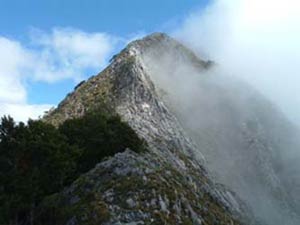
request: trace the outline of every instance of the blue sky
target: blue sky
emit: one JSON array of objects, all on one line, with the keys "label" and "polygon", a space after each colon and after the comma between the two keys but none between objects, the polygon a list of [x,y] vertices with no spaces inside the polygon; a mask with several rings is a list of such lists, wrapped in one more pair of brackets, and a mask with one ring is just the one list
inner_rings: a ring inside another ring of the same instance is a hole
[{"label": "blue sky", "polygon": [[87,32],[106,32],[111,34],[123,36],[143,30],[149,32],[154,30],[161,29],[164,24],[173,21],[177,22],[184,18],[190,12],[207,4],[207,0],[186,0],[182,1],[166,0],[153,0],[149,1],[137,0],[89,0],[85,1],[81,0],[50,0],[46,1],[34,0],[0,0],[0,20],[1,34],[24,39],[23,35],[28,32],[29,27],[37,27],[40,29],[47,30],[53,27],[75,27],[83,30]]},{"label": "blue sky", "polygon": [[50,0],[46,1],[34,0],[0,0],[0,49],[2,53],[0,66],[0,114],[10,114],[23,120],[29,116],[34,118],[44,110],[60,102],[67,93],[71,91],[76,83],[97,73],[106,66],[110,56],[120,50],[131,39],[156,31],[168,32],[176,28],[192,12],[201,10],[208,4],[208,0],[186,0],[182,1],[166,0],[153,0],[149,1],[133,0],[91,0],[87,1],[71,0]]}]

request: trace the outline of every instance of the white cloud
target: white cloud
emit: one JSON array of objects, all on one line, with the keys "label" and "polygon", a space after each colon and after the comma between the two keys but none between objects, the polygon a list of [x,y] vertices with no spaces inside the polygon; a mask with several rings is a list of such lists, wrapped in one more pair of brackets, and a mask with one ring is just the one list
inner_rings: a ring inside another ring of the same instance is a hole
[{"label": "white cloud", "polygon": [[78,80],[82,79],[85,69],[99,69],[104,66],[119,40],[118,38],[109,35],[105,33],[88,33],[78,30],[67,28],[57,28],[48,33],[38,30],[33,30],[31,36],[32,42],[42,50],[36,52],[35,57],[42,61],[37,66],[33,66],[35,70],[35,79],[39,80],[43,80],[51,82],[62,79],[69,78]]},{"label": "white cloud", "polygon": [[88,33],[78,30],[66,28],[57,28],[48,33],[38,30],[31,31],[31,38],[32,42],[29,47],[15,40],[0,36],[0,115],[9,114],[13,116],[20,121],[25,121],[29,118],[38,118],[46,109],[52,106],[47,104],[37,105],[32,105],[28,104],[26,87],[25,83],[30,80],[31,81],[55,82],[60,80],[69,79],[77,82],[84,78],[85,72],[90,70],[97,71],[104,67],[109,57],[117,44],[120,40],[117,38],[104,33]]},{"label": "white cloud", "polygon": [[209,5],[204,11],[193,13],[187,18],[179,29],[174,32],[174,34],[194,49],[201,55],[216,61],[228,71],[246,80],[257,88],[280,106],[283,111],[293,120],[300,123],[300,100],[299,89],[300,75],[298,66],[300,57],[300,2],[297,0],[234,0],[230,1],[226,0],[216,0]]},{"label": "white cloud", "polygon": [[16,121],[22,121],[26,122],[29,118],[34,119],[36,119],[43,115],[45,111],[47,111],[52,107],[54,106],[47,104],[45,104],[35,105],[23,103],[11,103],[1,102],[1,108],[0,113],[3,115],[9,115],[13,117]]},{"label": "white cloud", "polygon": [[0,101],[18,102],[26,100],[26,92],[21,82],[21,78],[19,72],[21,69],[23,62],[26,57],[26,55],[23,49],[19,43],[2,37],[0,37],[0,60],[1,64],[0,69]]}]

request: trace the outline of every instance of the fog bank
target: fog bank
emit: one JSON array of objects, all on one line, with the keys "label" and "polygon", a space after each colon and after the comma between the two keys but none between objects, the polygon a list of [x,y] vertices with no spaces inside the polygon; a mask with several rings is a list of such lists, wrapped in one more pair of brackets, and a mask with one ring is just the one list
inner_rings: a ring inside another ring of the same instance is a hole
[{"label": "fog bank", "polygon": [[194,50],[196,51],[199,56],[209,58],[217,62],[223,69],[229,73],[245,80],[253,85],[274,102],[280,106],[281,110],[287,114],[289,118],[300,125],[300,96],[299,89],[300,75],[299,71],[300,49],[300,2],[296,0],[288,0],[284,1],[278,0],[215,0],[210,3],[204,11],[195,12],[189,16],[177,30],[173,32],[174,36],[178,38]]}]

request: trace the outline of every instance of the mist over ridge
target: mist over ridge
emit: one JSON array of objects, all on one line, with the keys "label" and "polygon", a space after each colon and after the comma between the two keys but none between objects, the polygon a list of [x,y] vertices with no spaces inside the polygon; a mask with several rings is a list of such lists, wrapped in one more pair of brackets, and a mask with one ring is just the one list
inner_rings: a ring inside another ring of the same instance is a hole
[{"label": "mist over ridge", "polygon": [[34,0],[24,2],[5,0],[0,8],[0,137],[0,225],[292,225],[300,225],[300,63],[300,0],[264,0],[142,1],[45,1],[38,3]]},{"label": "mist over ridge", "polygon": [[223,0],[212,0],[204,10],[195,11],[189,14],[182,24],[170,31],[172,35],[196,52],[199,56],[216,61],[223,70],[227,73],[245,81],[255,87],[281,109],[288,117],[291,121],[300,125],[300,103],[298,83],[299,83],[299,71],[298,67],[300,55],[300,46],[299,42],[300,34],[300,5],[299,1],[293,0],[282,1],[278,0],[273,1],[269,0],[235,0],[231,1]]},{"label": "mist over ridge", "polygon": [[[190,136],[197,144],[199,152],[206,160],[205,165],[216,178],[216,180],[228,186],[250,205],[255,215],[265,224],[299,224],[299,175],[300,169],[298,165],[300,157],[299,150],[299,128],[288,119],[280,109],[258,90],[241,78],[232,75],[218,64],[196,58],[194,53],[173,39],[161,34],[155,34],[143,39],[140,43],[145,42],[145,46],[141,53],[142,64],[153,81],[160,94]],[[157,44],[150,46],[151,41]]]}]

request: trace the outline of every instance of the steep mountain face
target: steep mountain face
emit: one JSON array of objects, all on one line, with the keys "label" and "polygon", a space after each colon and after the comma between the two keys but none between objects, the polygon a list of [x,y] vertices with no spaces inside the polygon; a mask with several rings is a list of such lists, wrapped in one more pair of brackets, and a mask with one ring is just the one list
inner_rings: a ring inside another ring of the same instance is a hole
[{"label": "steep mountain face", "polygon": [[215,183],[204,168],[205,162],[201,149],[195,144],[189,138],[163,96],[164,92],[157,88],[153,80],[153,72],[146,57],[158,48],[162,51],[170,49],[179,60],[188,63],[201,72],[209,70],[211,63],[199,59],[190,51],[177,42],[163,34],[153,34],[143,39],[131,43],[119,54],[113,57],[111,64],[102,72],[77,86],[73,93],[69,94],[56,108],[45,116],[44,120],[55,125],[59,124],[69,118],[80,117],[86,112],[100,107],[112,113],[116,113],[134,129],[137,134],[147,142],[148,150],[144,153],[138,154],[128,149],[98,164],[94,169],[83,175],[64,191],[50,197],[44,201],[44,211],[52,211],[52,221],[46,219],[45,224],[126,224],[130,225],[147,224],[249,224],[255,221],[250,211],[234,192],[230,191],[222,185]]}]

